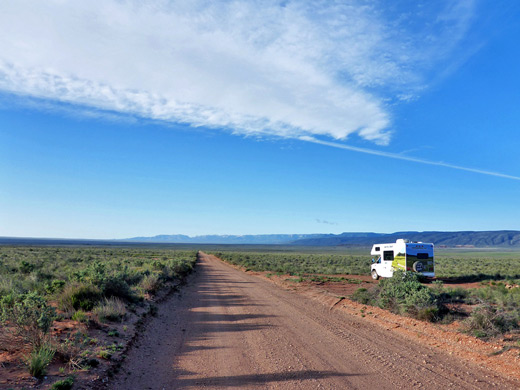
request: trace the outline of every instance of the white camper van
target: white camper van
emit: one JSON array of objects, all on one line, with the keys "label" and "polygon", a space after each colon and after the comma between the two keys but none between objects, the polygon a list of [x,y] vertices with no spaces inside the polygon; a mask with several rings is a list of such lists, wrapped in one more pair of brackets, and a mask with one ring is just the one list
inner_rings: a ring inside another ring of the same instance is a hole
[{"label": "white camper van", "polygon": [[371,255],[378,256],[372,259],[371,274],[373,279],[377,279],[380,277],[392,277],[394,270],[400,270],[412,272],[418,272],[427,277],[435,277],[434,253],[433,244],[429,243],[413,242],[399,238],[395,243],[380,244],[376,244],[372,246]]}]

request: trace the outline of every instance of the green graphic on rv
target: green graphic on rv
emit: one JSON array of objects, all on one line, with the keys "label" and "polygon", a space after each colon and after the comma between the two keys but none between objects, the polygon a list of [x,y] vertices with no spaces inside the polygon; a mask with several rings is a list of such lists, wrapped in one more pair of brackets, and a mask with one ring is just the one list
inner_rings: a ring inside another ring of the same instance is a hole
[{"label": "green graphic on rv", "polygon": [[380,277],[392,277],[394,270],[402,270],[408,272],[417,272],[429,277],[435,277],[434,249],[432,243],[412,242],[403,239],[399,239],[394,243],[376,244],[372,246],[371,255],[376,256],[372,261],[371,272],[373,278],[377,279]]}]

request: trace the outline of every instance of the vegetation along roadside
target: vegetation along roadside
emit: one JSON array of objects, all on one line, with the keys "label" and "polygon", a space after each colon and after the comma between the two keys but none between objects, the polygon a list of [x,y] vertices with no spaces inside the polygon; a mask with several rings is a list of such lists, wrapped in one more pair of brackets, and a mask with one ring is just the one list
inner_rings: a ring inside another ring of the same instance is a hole
[{"label": "vegetation along roadside", "polygon": [[156,312],[155,303],[175,289],[194,268],[197,257],[196,251],[182,251],[133,247],[118,248],[102,247],[37,247],[1,246],[0,252],[0,363],[3,371],[0,388],[21,387],[31,387],[61,389],[71,388],[75,381],[95,381],[116,370],[124,357],[124,353],[142,324],[145,317]]}]

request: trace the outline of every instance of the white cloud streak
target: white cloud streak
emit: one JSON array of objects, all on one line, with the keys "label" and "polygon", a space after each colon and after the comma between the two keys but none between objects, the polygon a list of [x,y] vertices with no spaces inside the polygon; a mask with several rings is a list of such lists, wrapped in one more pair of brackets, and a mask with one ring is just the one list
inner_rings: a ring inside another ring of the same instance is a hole
[{"label": "white cloud streak", "polygon": [[328,220],[316,219],[316,222],[321,224],[334,225],[339,225],[338,223],[329,221]]},{"label": "white cloud streak", "polygon": [[406,161],[429,165],[438,166],[485,175],[492,176],[514,180],[520,180],[520,177],[496,172],[472,168],[465,167],[453,164],[443,162],[439,162],[410,157],[395,153],[387,152],[364,148],[356,147],[336,142],[320,140],[310,136],[302,136],[298,138],[303,141],[304,141],[336,148],[351,151],[379,156],[389,158]]},{"label": "white cloud streak", "polygon": [[165,121],[228,130],[242,135],[274,135],[283,137],[324,136],[341,141],[353,133],[379,144],[386,144],[390,141],[391,115],[387,106],[388,99],[410,99],[427,84],[428,73],[449,57],[464,38],[473,12],[473,1],[443,2],[427,5],[412,2],[405,11],[393,8],[393,2],[355,0],[347,2],[263,1],[236,1],[216,2],[200,0],[182,1],[93,0],[85,2],[58,0],[7,0],[0,3],[0,91]]}]

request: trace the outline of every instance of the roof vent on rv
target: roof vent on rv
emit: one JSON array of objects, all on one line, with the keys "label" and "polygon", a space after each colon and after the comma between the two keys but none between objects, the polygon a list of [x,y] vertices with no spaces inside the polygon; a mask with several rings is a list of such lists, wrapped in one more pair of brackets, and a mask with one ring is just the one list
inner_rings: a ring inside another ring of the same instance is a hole
[{"label": "roof vent on rv", "polygon": [[397,238],[396,243],[408,243],[411,242],[407,239],[398,239]]}]

